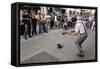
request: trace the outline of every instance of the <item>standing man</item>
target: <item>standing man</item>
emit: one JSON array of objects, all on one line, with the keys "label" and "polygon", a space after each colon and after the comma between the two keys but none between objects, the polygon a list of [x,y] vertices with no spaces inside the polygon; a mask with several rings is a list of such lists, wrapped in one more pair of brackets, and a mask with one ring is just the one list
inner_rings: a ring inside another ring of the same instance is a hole
[{"label": "standing man", "polygon": [[54,17],[53,13],[51,13],[50,24],[50,29],[52,30],[54,26]]},{"label": "standing man", "polygon": [[88,19],[89,19],[89,28],[91,29],[93,21],[93,16],[91,14]]},{"label": "standing man", "polygon": [[[30,15],[28,10],[26,9],[24,10],[23,21],[25,25],[25,39],[26,41],[29,36],[30,38],[31,36],[31,28],[30,19]],[[27,36],[28,36],[28,37],[27,37]]]},{"label": "standing man", "polygon": [[73,35],[79,35],[75,42],[75,46],[76,45],[78,49],[78,53],[77,56],[82,57],[84,57],[84,53],[82,47],[82,43],[86,40],[87,36],[87,33],[85,24],[84,24],[82,19],[78,19],[80,20],[76,21],[75,30],[75,32],[68,33],[68,34]]},{"label": "standing man", "polygon": [[42,18],[41,21],[43,26],[42,29],[43,32],[48,33],[47,24],[46,18],[46,14],[42,14]]},{"label": "standing man", "polygon": [[35,16],[35,11],[32,11],[32,19],[31,17],[32,21],[32,36],[35,35],[37,35],[37,29],[36,28],[37,24],[37,20]]},{"label": "standing man", "polygon": [[20,35],[22,35],[23,37],[25,29],[25,25],[23,21],[23,13],[24,15],[23,10],[22,8],[20,11]]}]

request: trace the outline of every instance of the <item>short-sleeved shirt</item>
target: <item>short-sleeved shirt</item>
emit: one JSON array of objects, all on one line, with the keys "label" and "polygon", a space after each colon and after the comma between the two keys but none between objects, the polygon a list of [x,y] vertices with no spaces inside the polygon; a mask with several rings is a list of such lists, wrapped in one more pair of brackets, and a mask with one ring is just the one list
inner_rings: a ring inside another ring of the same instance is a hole
[{"label": "short-sleeved shirt", "polygon": [[82,21],[77,21],[75,27],[75,32],[78,33],[79,31],[80,34],[85,33],[86,33],[85,29],[82,23]]}]

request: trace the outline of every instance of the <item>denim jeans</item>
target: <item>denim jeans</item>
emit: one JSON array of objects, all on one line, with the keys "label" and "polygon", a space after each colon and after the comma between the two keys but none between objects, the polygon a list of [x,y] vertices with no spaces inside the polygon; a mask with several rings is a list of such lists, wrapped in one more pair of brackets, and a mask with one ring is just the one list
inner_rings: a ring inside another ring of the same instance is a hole
[{"label": "denim jeans", "polygon": [[75,42],[75,44],[79,50],[81,48],[83,47],[81,46],[83,42],[84,42],[87,37],[87,33],[82,33],[84,34],[80,34],[80,35]]},{"label": "denim jeans", "polygon": [[44,32],[42,31],[42,27],[43,27],[41,23],[37,24],[39,25],[39,33],[40,33]]},{"label": "denim jeans", "polygon": [[42,27],[43,32],[49,33],[48,32],[48,27],[46,23],[43,23],[43,29]]}]

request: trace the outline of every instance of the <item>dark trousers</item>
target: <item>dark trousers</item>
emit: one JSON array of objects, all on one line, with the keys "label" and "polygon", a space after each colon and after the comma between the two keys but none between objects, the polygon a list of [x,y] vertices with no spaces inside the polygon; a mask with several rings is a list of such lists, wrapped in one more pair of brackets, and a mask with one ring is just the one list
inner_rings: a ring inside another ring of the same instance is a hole
[{"label": "dark trousers", "polygon": [[42,29],[43,25],[40,21],[38,25],[39,25],[39,33],[42,33],[43,30]]},{"label": "dark trousers", "polygon": [[27,39],[27,37],[31,37],[31,25],[28,21],[26,24],[25,22],[25,39]]},{"label": "dark trousers", "polygon": [[24,35],[25,30],[25,26],[26,25],[22,24],[20,26],[20,35]]},{"label": "dark trousers", "polygon": [[37,31],[36,28],[37,24],[36,23],[32,23],[32,35],[35,35],[33,34],[37,35]]},{"label": "dark trousers", "polygon": [[54,21],[52,19],[50,22],[50,28],[52,29],[54,25]]}]

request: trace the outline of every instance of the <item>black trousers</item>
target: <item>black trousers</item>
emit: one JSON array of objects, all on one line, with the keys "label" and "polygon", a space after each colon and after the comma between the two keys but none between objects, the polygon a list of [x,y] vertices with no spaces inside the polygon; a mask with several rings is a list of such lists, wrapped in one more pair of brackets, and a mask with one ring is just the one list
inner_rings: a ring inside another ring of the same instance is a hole
[{"label": "black trousers", "polygon": [[25,39],[27,39],[27,35],[29,37],[31,37],[31,26],[30,22],[25,22]]},{"label": "black trousers", "polygon": [[37,34],[37,29],[36,28],[37,24],[36,23],[32,23],[32,35],[36,34],[35,35]]},{"label": "black trousers", "polygon": [[51,20],[50,23],[50,28],[53,28],[54,24],[54,20]]}]

